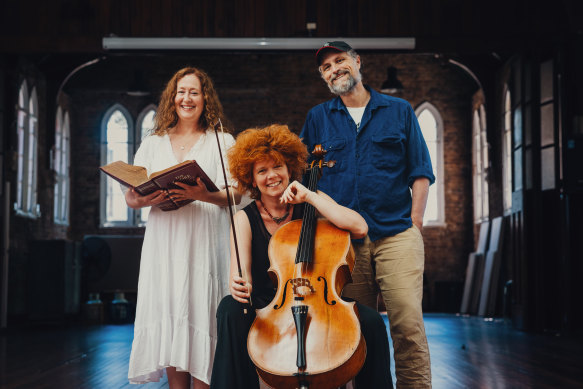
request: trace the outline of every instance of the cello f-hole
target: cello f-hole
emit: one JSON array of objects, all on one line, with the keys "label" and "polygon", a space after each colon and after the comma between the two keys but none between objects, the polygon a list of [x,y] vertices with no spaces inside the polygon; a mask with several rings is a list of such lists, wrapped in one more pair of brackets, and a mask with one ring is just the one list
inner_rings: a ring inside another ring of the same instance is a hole
[{"label": "cello f-hole", "polygon": [[292,280],[288,279],[285,284],[283,290],[283,292],[282,299],[279,305],[274,305],[273,309],[276,310],[280,309],[283,305],[284,304],[286,299],[287,289],[288,283]]},{"label": "cello f-hole", "polygon": [[324,301],[329,305],[335,305],[336,303],[335,299],[330,302],[328,300],[328,285],[327,281],[325,277],[320,276],[316,279],[319,281],[323,281],[324,283]]}]

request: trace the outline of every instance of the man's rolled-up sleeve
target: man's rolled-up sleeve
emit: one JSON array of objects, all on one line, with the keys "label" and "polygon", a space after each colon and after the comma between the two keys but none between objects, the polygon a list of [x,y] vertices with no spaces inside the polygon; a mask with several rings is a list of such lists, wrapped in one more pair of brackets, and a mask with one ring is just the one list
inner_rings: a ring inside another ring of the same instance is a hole
[{"label": "man's rolled-up sleeve", "polygon": [[407,152],[408,156],[408,186],[412,187],[413,183],[416,179],[424,177],[429,179],[430,185],[435,182],[435,178],[430,157],[429,152],[420,127],[418,121],[412,108],[409,105],[407,114],[408,138]]}]

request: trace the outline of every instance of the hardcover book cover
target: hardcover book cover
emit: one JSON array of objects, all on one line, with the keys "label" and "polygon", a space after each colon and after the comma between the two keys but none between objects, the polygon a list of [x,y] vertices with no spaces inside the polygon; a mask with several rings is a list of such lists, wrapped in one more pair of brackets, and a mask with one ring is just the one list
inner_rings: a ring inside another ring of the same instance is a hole
[{"label": "hardcover book cover", "polygon": [[[199,176],[210,192],[220,191],[195,160],[188,160],[181,163],[160,171],[152,173],[148,178],[145,167],[130,165],[122,161],[116,161],[104,166],[100,166],[100,170],[125,186],[132,188],[141,195],[147,195],[159,189],[165,190],[181,188],[173,183],[176,182],[181,182],[191,185],[197,185],[196,180]],[[169,199],[156,206],[165,211],[174,210],[192,202],[194,200],[176,201]]]}]

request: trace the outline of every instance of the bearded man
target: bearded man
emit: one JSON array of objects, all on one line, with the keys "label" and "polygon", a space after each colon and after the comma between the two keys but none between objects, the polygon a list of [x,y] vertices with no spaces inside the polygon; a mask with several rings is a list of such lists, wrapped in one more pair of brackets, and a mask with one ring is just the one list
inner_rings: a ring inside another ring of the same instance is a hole
[{"label": "bearded man", "polygon": [[421,233],[429,185],[435,180],[427,147],[412,107],[407,101],[379,93],[362,83],[360,56],[345,42],[336,41],[325,44],[315,53],[319,71],[329,90],[338,97],[310,109],[300,136],[310,151],[319,143],[327,151],[326,160],[333,160],[337,163],[325,173],[319,182],[319,189],[328,194],[340,204],[356,211],[363,216],[369,227],[368,236],[353,242],[356,258],[353,274],[353,283],[346,286],[343,295],[376,309],[379,288],[386,306],[394,348],[397,388],[431,388],[430,360],[422,313],[424,254],[423,238]]}]

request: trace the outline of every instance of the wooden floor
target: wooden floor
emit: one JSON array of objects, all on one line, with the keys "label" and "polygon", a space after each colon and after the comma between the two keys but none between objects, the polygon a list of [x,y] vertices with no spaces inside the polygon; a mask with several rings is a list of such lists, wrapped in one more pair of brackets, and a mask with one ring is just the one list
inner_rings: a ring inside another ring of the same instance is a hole
[{"label": "wooden floor", "polygon": [[[433,387],[437,389],[474,388],[583,388],[583,341],[579,339],[569,339],[557,336],[529,334],[514,330],[502,321],[445,314],[427,314],[425,322],[431,354],[433,377]],[[133,325],[77,326],[52,326],[41,328],[10,330],[0,334],[0,389],[48,388],[97,388],[101,389],[128,388],[168,388],[166,380],[141,386],[128,385],[126,376],[133,332]]]}]

